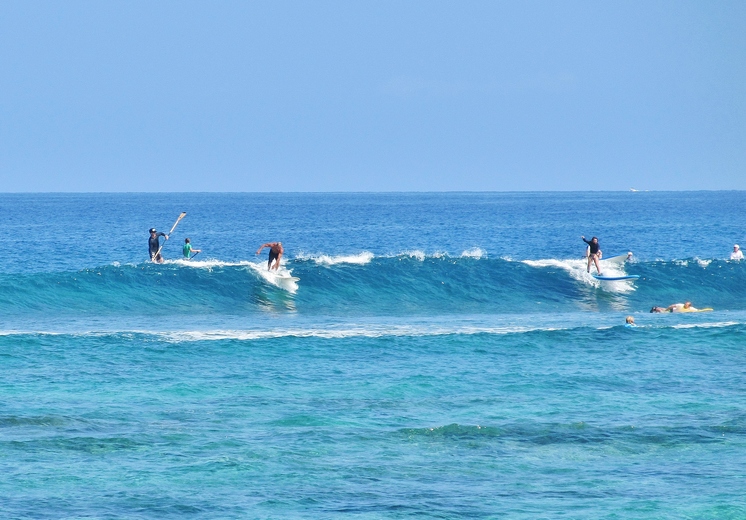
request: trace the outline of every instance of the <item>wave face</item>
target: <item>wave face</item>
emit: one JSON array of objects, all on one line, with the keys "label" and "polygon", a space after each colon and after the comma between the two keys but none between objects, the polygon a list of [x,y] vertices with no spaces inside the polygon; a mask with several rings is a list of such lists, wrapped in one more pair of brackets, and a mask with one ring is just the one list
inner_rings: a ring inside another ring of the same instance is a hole
[{"label": "wave face", "polygon": [[691,300],[696,307],[711,307],[717,310],[744,310],[746,306],[742,288],[746,285],[746,265],[722,260],[704,261],[699,260],[635,262],[607,270],[615,274],[627,273],[641,276],[637,281],[599,282],[587,274],[583,260],[555,260],[519,261],[471,256],[425,255],[408,253],[390,257],[375,257],[371,254],[337,258],[325,256],[289,260],[284,267],[299,279],[297,291],[289,292],[258,275],[263,266],[248,262],[229,263],[214,261],[173,262],[167,264],[113,265],[67,273],[0,274],[0,316],[9,317],[27,314],[140,316],[212,314],[247,315],[263,311],[269,303],[280,303],[300,314],[355,315],[500,314],[569,312],[586,310],[607,311],[645,311],[654,305],[665,306],[684,300]]}]

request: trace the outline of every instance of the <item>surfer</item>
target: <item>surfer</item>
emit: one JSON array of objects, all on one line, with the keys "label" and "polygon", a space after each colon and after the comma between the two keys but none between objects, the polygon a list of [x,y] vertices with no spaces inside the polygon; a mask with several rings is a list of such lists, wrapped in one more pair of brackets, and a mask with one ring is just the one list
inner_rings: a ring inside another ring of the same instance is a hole
[{"label": "surfer", "polygon": [[584,236],[581,236],[582,240],[588,245],[587,252],[587,272],[590,273],[591,264],[592,262],[595,264],[598,274],[601,275],[601,270],[599,264],[599,260],[601,256],[600,246],[597,237],[592,237],[591,241],[586,240]]},{"label": "surfer", "polygon": [[693,307],[690,301],[686,301],[684,304],[679,303],[670,305],[667,309],[668,312],[695,312],[699,310]]},{"label": "surfer", "polygon": [[183,255],[187,260],[191,258],[192,257],[192,253],[196,254],[201,252],[201,250],[193,249],[192,250],[192,246],[190,242],[190,238],[186,238],[185,240],[185,244],[183,247]]},{"label": "surfer", "polygon": [[743,253],[740,249],[740,246],[736,243],[733,247],[733,251],[730,256],[731,261],[732,260],[740,260],[744,259],[744,257]]},{"label": "surfer", "polygon": [[636,325],[634,321],[634,317],[632,316],[627,316],[625,322],[625,327],[632,328],[632,327],[636,327]]},{"label": "surfer", "polygon": [[268,262],[268,270],[271,270],[273,261],[275,261],[274,269],[277,270],[279,269],[280,263],[281,258],[284,252],[281,242],[270,242],[262,245],[256,252],[258,256],[265,247],[270,248]]},{"label": "surfer", "polygon": [[150,235],[148,243],[149,243],[149,256],[151,261],[158,263],[162,263],[163,259],[159,251],[161,248],[161,244],[158,237],[164,236],[166,241],[170,237],[162,232],[158,233],[154,227],[149,230]]}]

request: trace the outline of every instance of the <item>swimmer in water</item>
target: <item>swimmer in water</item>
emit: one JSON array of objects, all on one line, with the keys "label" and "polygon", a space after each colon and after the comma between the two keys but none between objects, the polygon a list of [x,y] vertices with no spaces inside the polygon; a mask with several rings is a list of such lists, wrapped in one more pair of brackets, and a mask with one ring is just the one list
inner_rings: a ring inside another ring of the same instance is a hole
[{"label": "swimmer in water", "polygon": [[636,325],[634,321],[634,317],[632,316],[627,316],[625,322],[625,327],[632,328],[632,327],[636,327]]},{"label": "swimmer in water", "polygon": [[598,275],[602,275],[601,270],[598,262],[601,256],[600,246],[597,237],[593,237],[590,241],[586,240],[584,236],[581,236],[582,240],[588,245],[587,252],[587,272],[590,273],[591,265],[592,261],[595,265],[598,273]]},{"label": "swimmer in water", "polygon": [[733,247],[733,251],[730,256],[730,260],[737,260],[739,261],[744,259],[744,257],[743,253],[740,249],[740,246],[736,243]]},{"label": "swimmer in water", "polygon": [[670,305],[667,309],[667,311],[672,313],[679,312],[693,312],[699,310],[691,306],[692,305],[690,301],[686,301],[684,304],[679,303]]}]

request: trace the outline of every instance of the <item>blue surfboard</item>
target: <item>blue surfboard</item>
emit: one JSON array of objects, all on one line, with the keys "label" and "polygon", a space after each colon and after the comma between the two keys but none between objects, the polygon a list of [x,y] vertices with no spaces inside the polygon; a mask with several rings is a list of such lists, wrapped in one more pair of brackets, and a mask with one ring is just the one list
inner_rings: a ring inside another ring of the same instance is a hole
[{"label": "blue surfboard", "polygon": [[634,279],[638,279],[640,275],[635,275],[613,276],[606,276],[593,274],[593,278],[602,281],[617,281]]}]

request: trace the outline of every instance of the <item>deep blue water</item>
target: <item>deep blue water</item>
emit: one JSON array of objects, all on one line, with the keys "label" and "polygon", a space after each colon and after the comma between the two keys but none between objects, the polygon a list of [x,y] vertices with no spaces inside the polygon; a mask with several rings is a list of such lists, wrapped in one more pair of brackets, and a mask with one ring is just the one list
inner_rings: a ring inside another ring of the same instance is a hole
[{"label": "deep blue water", "polygon": [[[746,264],[727,260],[734,243],[746,244],[746,192],[685,193],[287,194],[0,194],[0,236],[5,238],[0,273],[0,517],[5,518],[672,518],[746,518]],[[605,259],[633,251],[631,263],[604,266],[604,271],[640,275],[636,282],[599,283],[585,273],[581,235],[599,237]],[[267,257],[253,254],[261,243],[281,239],[286,249],[286,269],[299,278],[297,286],[267,283],[261,272]],[[146,263],[148,227],[168,231],[181,210],[188,212],[164,247],[165,265]],[[650,307],[686,301],[712,312],[684,314],[649,314]],[[204,252],[188,263],[178,259],[185,236]],[[639,327],[622,326],[630,314]]]}]

